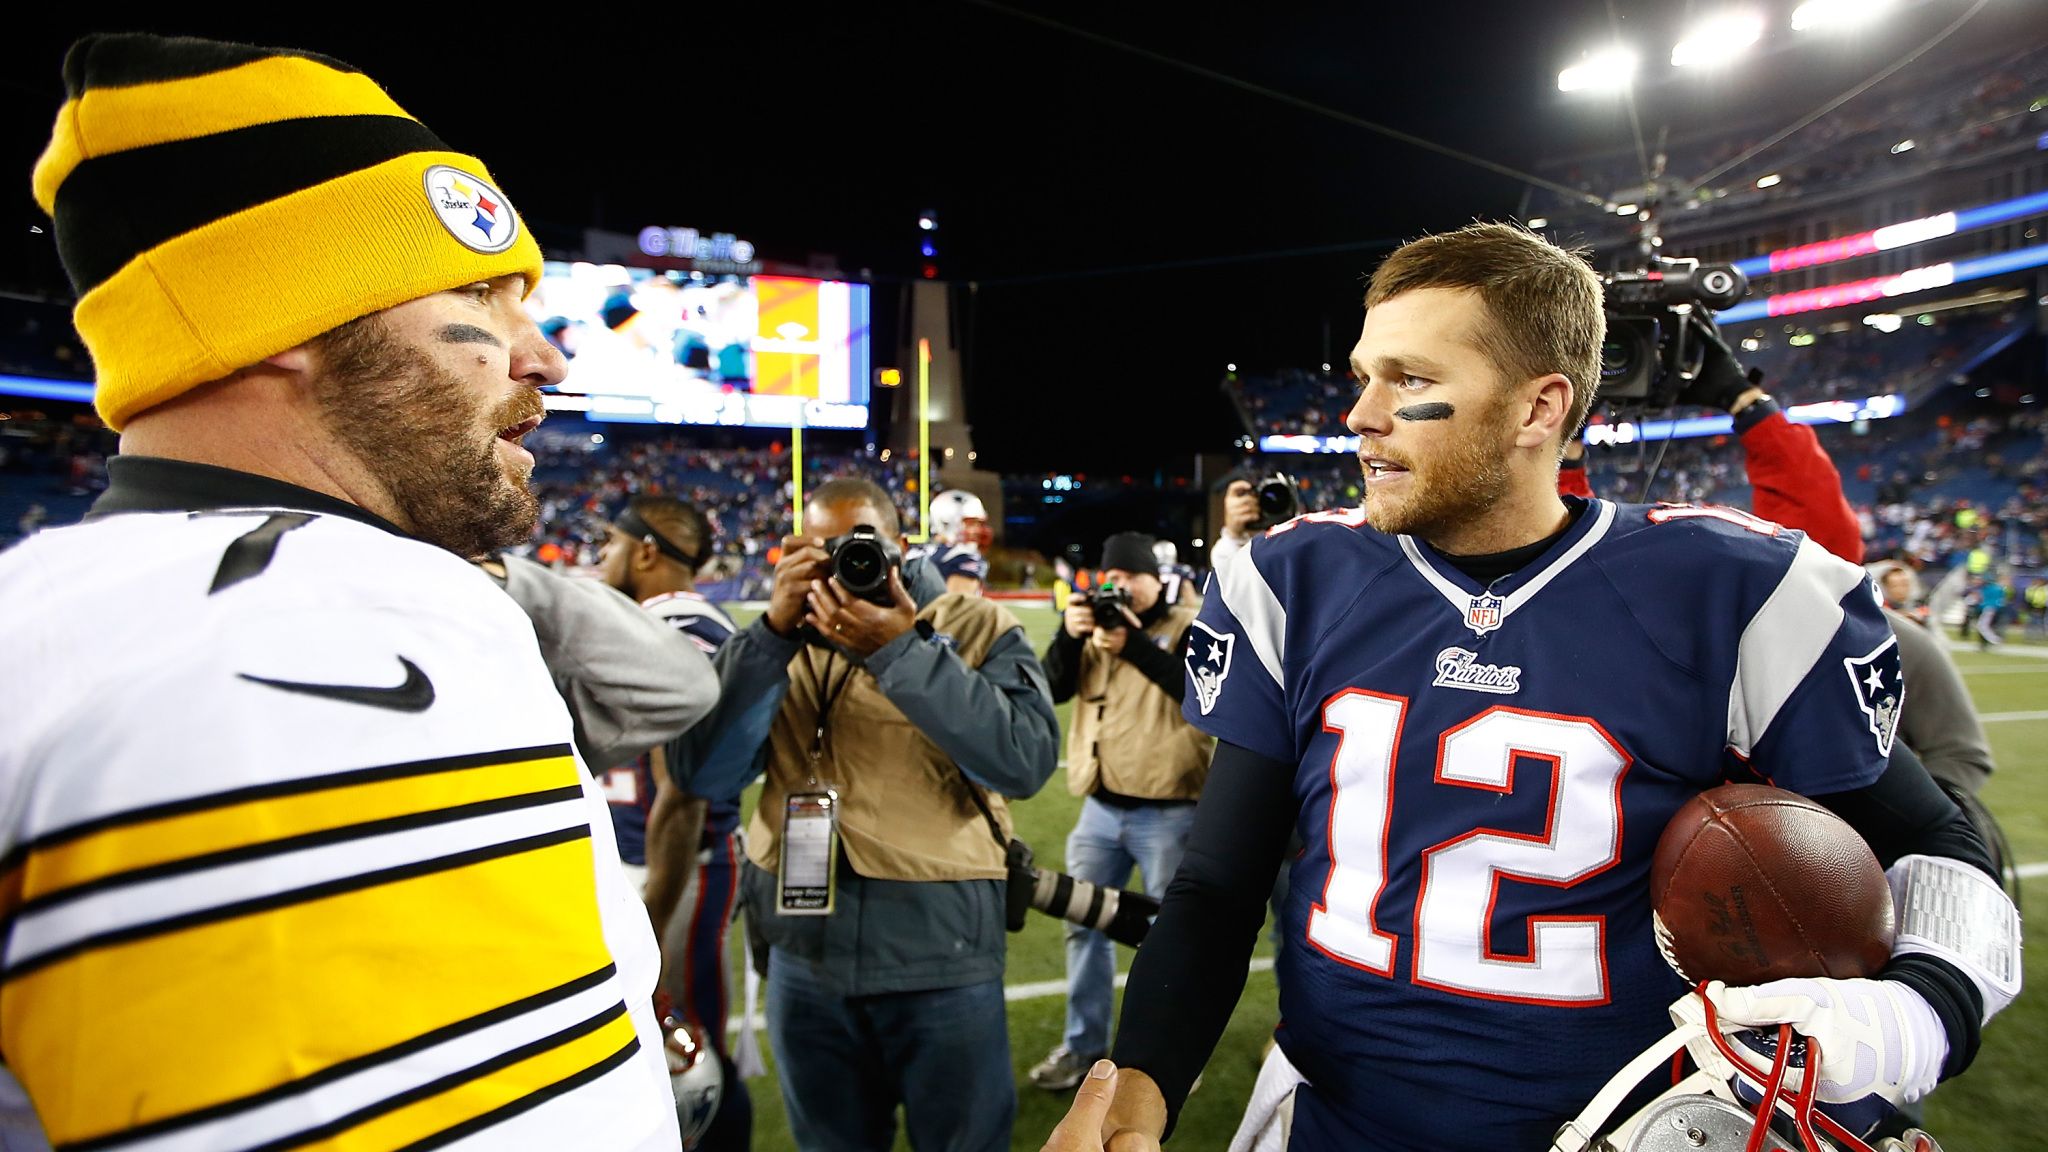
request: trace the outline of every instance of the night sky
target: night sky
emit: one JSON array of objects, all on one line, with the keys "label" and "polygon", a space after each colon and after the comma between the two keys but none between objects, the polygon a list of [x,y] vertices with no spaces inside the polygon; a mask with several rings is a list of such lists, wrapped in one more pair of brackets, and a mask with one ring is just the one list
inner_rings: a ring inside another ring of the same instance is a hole
[{"label": "night sky", "polygon": [[[1363,276],[1392,244],[1423,231],[1519,214],[1522,183],[992,6],[917,0],[884,5],[561,6],[569,15],[508,22],[511,6],[417,4],[398,9],[273,6],[231,20],[178,14],[10,22],[0,40],[1,130],[16,184],[0,227],[0,283],[63,286],[27,182],[61,97],[62,47],[82,31],[143,29],[312,48],[363,68],[452,146],[482,157],[543,239],[597,225],[625,231],[662,223],[738,232],[771,257],[836,252],[845,271],[888,285],[919,274],[917,213],[936,208],[942,277],[968,285],[969,413],[984,468],[1142,470],[1227,448],[1238,431],[1217,387],[1227,361],[1248,370],[1341,361],[1356,333]],[[1586,151],[1633,147],[1619,100],[1558,94],[1556,70],[1612,35],[1605,2],[1506,4],[1024,4],[1033,14],[1527,170]],[[1908,2],[1870,33],[1818,43],[1784,30],[1791,3],[1757,4],[1774,16],[1763,50],[1720,76],[1679,75],[1662,64],[1687,4],[1613,0],[1623,34],[1646,60],[1637,93],[1644,130],[1688,137],[1727,123],[1778,128],[1896,58],[1966,10],[1963,0]],[[1879,99],[1920,70],[2042,37],[2041,0],[1999,0],[1943,47],[1870,96]]]}]

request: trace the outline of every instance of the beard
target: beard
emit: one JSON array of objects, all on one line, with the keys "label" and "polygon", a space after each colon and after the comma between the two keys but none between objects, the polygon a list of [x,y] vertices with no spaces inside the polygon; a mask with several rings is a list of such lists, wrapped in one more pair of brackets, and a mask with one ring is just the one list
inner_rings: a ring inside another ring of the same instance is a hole
[{"label": "beard", "polygon": [[1390,534],[1416,536],[1428,540],[1484,516],[1507,492],[1512,481],[1503,448],[1508,405],[1504,396],[1459,430],[1454,416],[1452,437],[1403,461],[1410,469],[1404,494],[1380,494],[1368,475],[1363,503],[1368,523],[1376,530]]},{"label": "beard", "polygon": [[319,339],[322,364],[311,383],[326,428],[384,486],[410,535],[470,560],[483,557],[529,538],[538,524],[538,501],[526,487],[527,475],[513,475],[496,450],[497,432],[544,413],[538,392],[527,387],[494,406],[474,394],[474,385],[433,362],[423,351],[397,340],[374,314],[335,329]]}]

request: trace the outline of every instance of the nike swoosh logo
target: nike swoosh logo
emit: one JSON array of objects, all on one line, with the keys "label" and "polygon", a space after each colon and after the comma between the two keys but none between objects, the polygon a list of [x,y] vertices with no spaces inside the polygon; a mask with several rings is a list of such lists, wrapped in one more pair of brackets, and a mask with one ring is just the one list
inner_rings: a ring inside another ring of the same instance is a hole
[{"label": "nike swoosh logo", "polygon": [[354,703],[407,713],[424,712],[434,703],[435,693],[430,680],[417,665],[400,655],[399,660],[406,673],[404,683],[391,687],[321,684],[264,678],[244,673],[238,674],[243,679],[289,692]]}]

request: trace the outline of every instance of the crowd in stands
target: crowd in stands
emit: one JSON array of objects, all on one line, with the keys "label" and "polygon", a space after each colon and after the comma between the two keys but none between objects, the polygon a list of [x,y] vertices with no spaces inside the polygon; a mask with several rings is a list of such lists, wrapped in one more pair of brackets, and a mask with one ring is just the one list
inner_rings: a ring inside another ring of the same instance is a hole
[{"label": "crowd in stands", "polygon": [[84,380],[92,378],[91,360],[71,321],[71,305],[8,295],[0,297],[0,374],[71,380]]},{"label": "crowd in stands", "polygon": [[[523,552],[549,563],[595,565],[604,521],[635,495],[658,493],[686,500],[703,510],[715,525],[718,560],[709,578],[736,599],[764,593],[781,537],[789,532],[793,489],[790,451],[779,442],[764,449],[712,449],[703,447],[701,433],[680,432],[662,437],[594,444],[588,436],[558,439],[538,447],[533,487],[541,505],[541,527]],[[906,523],[917,522],[916,461],[844,452],[805,454],[806,488],[833,476],[858,475],[873,480],[895,496]]]},{"label": "crowd in stands", "polygon": [[[1783,127],[1782,117],[1761,118],[1746,130],[1677,142],[1667,149],[1666,176],[1679,182],[1691,205],[1719,210],[1851,184],[1871,177],[1901,177],[1933,171],[2005,147],[2027,147],[2048,128],[2048,48],[2032,47],[1991,66],[1969,65],[1886,98],[1874,96],[1850,101],[1702,189],[1683,185],[1742,155]],[[1559,182],[1605,200],[1636,198],[1645,185],[1645,174],[1633,149],[1623,149],[1597,157],[1568,163],[1547,173]],[[1540,191],[1528,211],[1566,228],[1593,209]],[[1754,180],[1765,173],[1777,173],[1782,180],[1770,189],[1756,189]],[[1914,142],[1910,149],[1894,151],[1906,139]]]},{"label": "crowd in stands", "polygon": [[[1927,313],[1928,322],[1910,321],[1887,333],[1852,318],[1811,330],[1795,324],[1739,325],[1724,333],[1745,365],[1762,370],[1771,393],[1784,405],[1869,397],[1914,390],[1931,383],[2027,321],[2024,312],[2003,309]],[[1344,421],[1356,395],[1357,381],[1346,369],[1328,371],[1284,370],[1267,374],[1232,374],[1225,387],[1254,435],[1348,436]]]}]

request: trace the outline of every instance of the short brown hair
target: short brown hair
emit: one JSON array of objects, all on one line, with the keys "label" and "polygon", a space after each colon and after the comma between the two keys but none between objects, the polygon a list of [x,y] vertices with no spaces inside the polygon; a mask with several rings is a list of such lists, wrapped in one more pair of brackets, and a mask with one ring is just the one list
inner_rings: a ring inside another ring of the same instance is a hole
[{"label": "short brown hair", "polygon": [[1606,334],[1602,283],[1580,251],[1567,250],[1518,226],[1501,223],[1475,223],[1459,229],[1414,240],[1392,253],[1372,275],[1365,302],[1367,308],[1409,291],[1428,287],[1476,290],[1492,322],[1478,332],[1481,348],[1509,381],[1519,381],[1560,372],[1572,383],[1572,400],[1564,436],[1576,435],[1594,398],[1599,380],[1600,350]]}]

